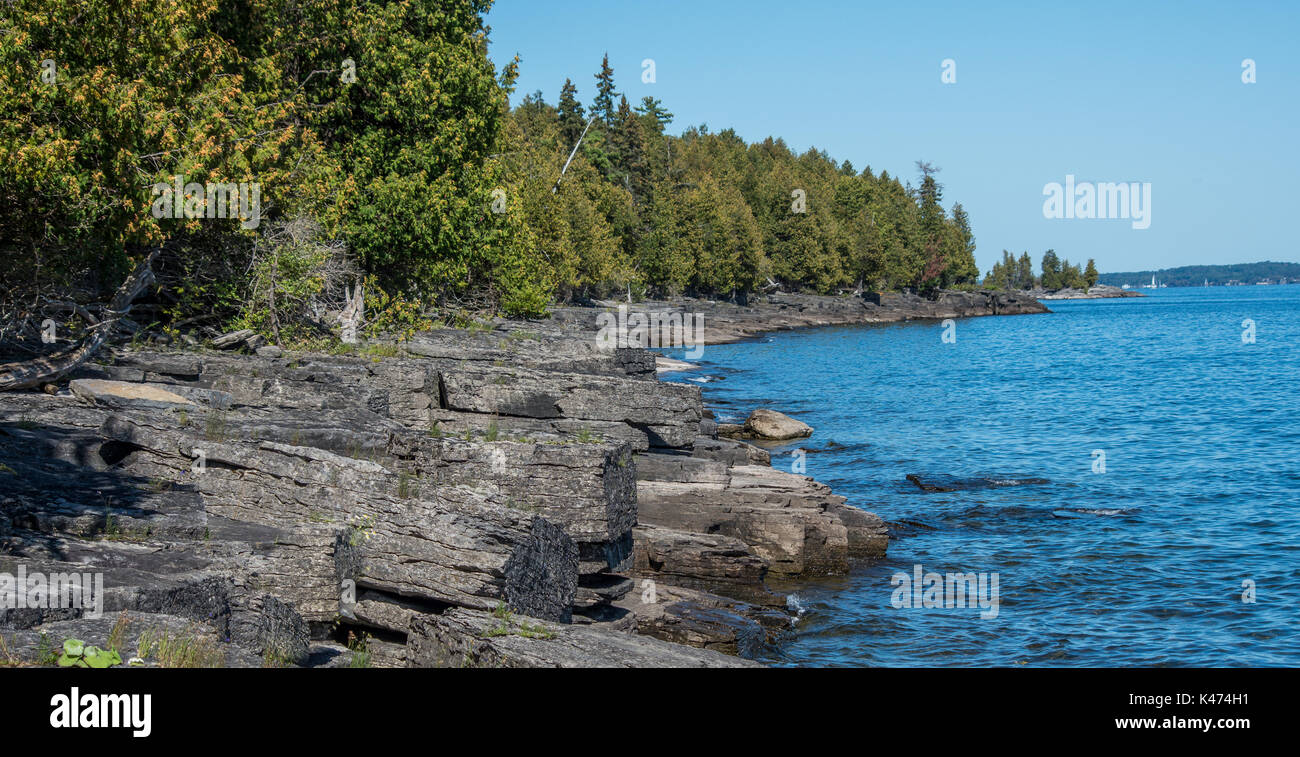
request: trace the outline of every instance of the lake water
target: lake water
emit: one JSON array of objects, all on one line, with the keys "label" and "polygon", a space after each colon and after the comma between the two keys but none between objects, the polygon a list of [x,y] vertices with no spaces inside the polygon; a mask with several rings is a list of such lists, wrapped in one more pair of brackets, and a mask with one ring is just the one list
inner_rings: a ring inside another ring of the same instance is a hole
[{"label": "lake water", "polygon": [[[804,441],[806,472],[892,525],[887,559],[842,577],[802,582],[795,591],[804,613],[792,641],[767,661],[775,664],[857,666],[1179,666],[1300,665],[1300,294],[1300,285],[1157,290],[1145,299],[1048,302],[1051,314],[957,320],[954,344],[942,341],[943,325],[933,322],[827,328],[781,333],[739,344],[706,347],[700,370],[669,379],[700,382],[720,421],[740,421],[753,407],[772,407],[815,426],[813,438]],[[895,573],[913,575],[918,564],[924,572],[997,574],[997,617],[970,607],[895,607]],[[904,479],[908,473],[1048,479],[1050,483],[927,494]],[[773,465],[791,470],[790,446],[774,449]],[[1255,343],[1243,343],[1248,318],[1255,323]]]}]

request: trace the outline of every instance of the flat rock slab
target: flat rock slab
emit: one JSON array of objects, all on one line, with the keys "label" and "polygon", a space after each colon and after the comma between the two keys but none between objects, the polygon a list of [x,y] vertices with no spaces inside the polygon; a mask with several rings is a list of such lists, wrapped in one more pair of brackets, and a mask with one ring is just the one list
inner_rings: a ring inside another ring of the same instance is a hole
[{"label": "flat rock slab", "polygon": [[667,373],[692,371],[700,368],[699,365],[675,359],[660,356],[655,359],[656,372],[660,374]]},{"label": "flat rock slab", "polygon": [[90,379],[75,379],[69,383],[69,387],[76,396],[93,404],[109,407],[139,407],[160,406],[164,407],[173,405],[194,406],[195,403],[184,397],[159,385],[108,380]]},{"label": "flat rock slab", "polygon": [[425,615],[413,620],[407,646],[407,667],[534,667],[557,668],[727,668],[762,667],[756,663],[709,650],[678,645],[650,637],[609,631],[589,626],[560,625],[521,616],[507,616],[458,608],[439,615]]},{"label": "flat rock slab", "polygon": [[656,581],[651,584],[642,579],[640,591],[634,592],[616,602],[616,607],[627,609],[636,620],[637,633],[680,644],[751,658],[775,646],[792,632],[792,619],[786,613],[710,593],[674,586]]}]

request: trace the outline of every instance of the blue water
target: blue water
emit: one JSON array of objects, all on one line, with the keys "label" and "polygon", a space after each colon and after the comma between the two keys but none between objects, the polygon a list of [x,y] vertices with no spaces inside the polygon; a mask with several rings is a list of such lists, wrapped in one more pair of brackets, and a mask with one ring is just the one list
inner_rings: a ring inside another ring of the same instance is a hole
[{"label": "blue water", "polygon": [[[800,666],[1300,666],[1300,286],[1157,290],[1144,299],[1051,302],[1051,314],[957,320],[955,345],[942,342],[943,326],[933,322],[813,329],[705,348],[701,371],[673,376],[678,381],[715,377],[703,384],[706,403],[724,420],[739,421],[754,407],[772,407],[813,425],[805,472],[892,524],[888,556],[845,577],[801,582],[794,590],[806,611],[793,639],[766,661]],[[895,608],[891,575],[924,571],[998,574],[999,613],[989,620],[972,608]],[[1045,478],[1051,483],[926,494],[905,480],[906,473]],[[793,446],[775,449],[772,464],[790,470]],[[1243,344],[1243,320],[1256,322],[1256,343]],[[1105,472],[1094,472],[1094,450],[1105,452]],[[1253,581],[1256,602],[1243,602],[1245,581]]]}]

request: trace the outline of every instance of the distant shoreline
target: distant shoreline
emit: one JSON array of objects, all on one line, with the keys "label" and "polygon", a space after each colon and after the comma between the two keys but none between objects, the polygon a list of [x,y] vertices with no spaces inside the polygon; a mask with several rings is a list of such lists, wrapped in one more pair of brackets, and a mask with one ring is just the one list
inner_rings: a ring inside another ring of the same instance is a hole
[{"label": "distant shoreline", "polygon": [[[630,304],[611,301],[597,303],[603,310],[626,308],[627,313],[676,313],[702,316],[701,343],[707,345],[735,343],[773,332],[827,326],[892,323],[914,320],[937,320],[996,315],[1040,314],[1052,312],[1036,298],[1024,292],[985,290],[965,291],[943,290],[927,295],[908,293],[870,293],[859,296],[838,296],[791,294],[775,294],[753,297],[745,304],[686,298],[669,301],[644,301]],[[552,316],[561,319],[584,318],[592,310],[587,307],[552,308]]]}]

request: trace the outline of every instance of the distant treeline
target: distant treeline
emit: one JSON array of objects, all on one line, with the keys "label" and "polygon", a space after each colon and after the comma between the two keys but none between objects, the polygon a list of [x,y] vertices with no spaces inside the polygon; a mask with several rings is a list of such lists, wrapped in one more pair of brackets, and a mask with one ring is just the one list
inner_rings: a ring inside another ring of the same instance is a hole
[{"label": "distant treeline", "polygon": [[1018,258],[1004,248],[1001,262],[995,263],[982,282],[985,287],[997,289],[1027,290],[1038,289],[1055,290],[1065,288],[1088,289],[1097,284],[1099,276],[1094,259],[1089,259],[1084,267],[1061,258],[1051,248],[1042,255],[1039,273],[1035,274],[1033,262],[1028,253],[1024,251]]},{"label": "distant treeline", "polygon": [[1213,285],[1226,285],[1231,283],[1254,284],[1262,280],[1275,284],[1282,280],[1300,283],[1300,263],[1266,262],[1220,265],[1207,265],[1187,266],[1158,270],[1106,273],[1100,275],[1100,283],[1115,286],[1129,285],[1133,287],[1150,284],[1153,275],[1158,283],[1174,287]]},{"label": "distant treeline", "polygon": [[526,226],[535,232],[558,298],[691,294],[729,298],[779,286],[822,293],[864,289],[934,288],[976,284],[975,243],[967,215],[959,203],[946,212],[935,168],[918,160],[919,186],[914,188],[888,173],[837,161],[816,148],[797,155],[779,137],[748,144],[730,128],[713,133],[707,125],[688,127],[679,137],[666,133],[673,116],[659,100],[645,96],[635,108],[618,91],[607,55],[595,77],[595,95],[588,107],[580,103],[578,86],[566,79],[553,106],[540,91],[526,96],[507,118],[505,166],[520,201]]}]

